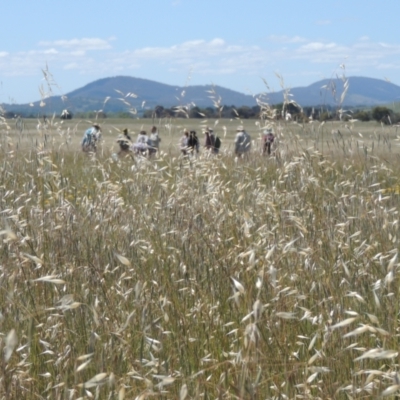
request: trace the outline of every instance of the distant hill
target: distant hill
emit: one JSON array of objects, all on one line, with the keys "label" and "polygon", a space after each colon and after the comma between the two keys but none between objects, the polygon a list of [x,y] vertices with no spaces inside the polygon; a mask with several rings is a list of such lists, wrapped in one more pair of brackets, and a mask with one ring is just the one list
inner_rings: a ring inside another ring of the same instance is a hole
[{"label": "distant hill", "polygon": [[190,104],[202,107],[213,107],[212,95],[213,90],[222,100],[221,104],[255,106],[257,101],[251,96],[218,86],[207,85],[182,87],[169,85],[145,79],[123,76],[104,78],[90,83],[65,95],[63,101],[59,95],[43,100],[47,104],[40,108],[40,101],[29,104],[14,105],[3,104],[2,107],[7,111],[12,110],[18,113],[60,113],[64,109],[69,109],[72,113],[103,110],[107,112],[114,112],[127,111],[132,108],[136,108],[139,112],[146,108],[153,108],[158,105],[168,108]]},{"label": "distant hill", "polygon": [[[349,77],[348,80],[349,87],[343,101],[343,105],[355,107],[372,106],[391,103],[400,101],[400,87],[384,80],[364,77]],[[344,83],[342,79],[332,79],[334,80],[325,79],[312,84],[306,87],[298,87],[290,90],[291,96],[297,103],[303,106],[314,106],[327,104],[332,105],[338,105],[342,94],[344,90]],[[282,101],[282,91],[268,96],[271,103],[275,104]]]},{"label": "distant hill", "polygon": [[[248,95],[222,87],[209,85],[180,87],[165,84],[145,79],[125,76],[117,76],[97,80],[88,84],[65,95],[66,99],[62,100],[60,95],[45,99],[46,106],[40,108],[40,101],[30,104],[2,104],[4,110],[24,114],[50,114],[54,112],[58,114],[64,109],[68,109],[74,113],[80,112],[104,110],[106,112],[114,112],[127,111],[131,108],[136,108],[139,112],[145,108],[153,108],[158,105],[168,108],[180,105],[192,104],[202,108],[214,106],[213,101],[210,97],[221,98],[221,105],[247,106],[251,107],[257,105],[256,96]],[[343,106],[372,106],[394,102],[400,98],[400,87],[384,80],[362,77],[348,77],[349,88],[343,102]],[[291,98],[302,106],[338,105],[344,88],[342,79],[326,79],[314,83],[306,87],[290,88]],[[264,99],[270,104],[282,103],[284,98],[284,91],[266,93]]]}]

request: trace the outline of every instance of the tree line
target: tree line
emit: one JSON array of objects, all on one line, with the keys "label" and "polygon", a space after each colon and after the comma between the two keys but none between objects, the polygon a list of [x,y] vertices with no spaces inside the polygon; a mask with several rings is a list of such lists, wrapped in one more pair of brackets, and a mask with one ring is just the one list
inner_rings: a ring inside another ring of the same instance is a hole
[{"label": "tree line", "polygon": [[[285,119],[289,115],[290,119],[302,123],[308,122],[311,120],[325,121],[332,120],[342,120],[347,121],[352,119],[356,119],[362,121],[370,121],[374,120],[386,124],[395,124],[400,122],[400,114],[385,106],[377,106],[370,109],[362,109],[354,107],[344,110],[339,110],[333,106],[315,107],[299,107],[291,103],[287,104],[282,103],[271,106],[275,113],[275,119]],[[248,107],[248,106],[237,107],[233,106],[224,106],[218,109],[211,107],[201,108],[196,106],[186,110],[179,108],[165,108],[162,106],[158,106],[151,110],[146,110],[141,117],[145,118],[165,118],[172,117],[205,118],[229,118],[252,119],[258,119],[263,117],[263,109],[259,106]]]},{"label": "tree line", "polygon": [[[164,118],[196,118],[200,119],[205,118],[215,119],[220,118],[262,119],[264,115],[263,107],[257,105],[252,107],[246,106],[237,107],[233,105],[229,106],[222,106],[218,108],[212,107],[208,107],[202,108],[197,106],[189,107],[173,107],[169,108],[158,105],[152,109],[148,109],[140,113],[134,114],[125,111],[108,113],[103,111],[99,112],[92,111],[88,112],[80,112],[74,113],[64,110],[58,117],[62,119],[70,119],[74,118],[81,119],[106,118],[108,117],[119,118],[136,118],[136,117],[157,119]],[[377,106],[369,109],[352,107],[346,110],[339,110],[333,106],[315,107],[300,107],[291,103],[287,104],[281,103],[272,106],[274,119],[285,119],[289,115],[291,120],[301,123],[305,123],[314,120],[320,121],[339,120],[347,120],[356,119],[362,121],[376,121],[385,124],[396,124],[400,122],[400,113],[395,111],[388,107],[384,106]],[[17,114],[12,111],[7,111],[2,116],[6,118],[14,118],[18,116],[26,118],[42,118],[45,117],[32,114],[26,115],[22,113]]]}]

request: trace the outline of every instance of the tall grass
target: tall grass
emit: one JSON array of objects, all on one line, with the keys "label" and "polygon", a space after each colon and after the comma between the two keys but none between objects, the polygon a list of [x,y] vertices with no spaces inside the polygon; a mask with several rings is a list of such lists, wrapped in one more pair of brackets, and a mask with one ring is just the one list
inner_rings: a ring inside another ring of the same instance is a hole
[{"label": "tall grass", "polygon": [[281,157],[264,158],[257,154],[247,160],[238,160],[226,153],[214,158],[202,153],[196,160],[163,153],[155,160],[113,160],[107,150],[93,158],[59,146],[60,140],[55,133],[34,143],[38,146],[16,151],[15,139],[2,135],[0,174],[1,222],[0,278],[1,320],[1,364],[0,391],[3,399],[146,398],[150,397],[192,399],[364,398],[395,394],[399,388],[398,361],[399,307],[398,303],[399,171],[397,160],[389,148],[393,141],[380,142],[381,152],[371,155],[372,148],[357,147],[354,134],[326,139],[321,153],[321,128],[309,132],[307,143],[288,126],[279,128]]}]

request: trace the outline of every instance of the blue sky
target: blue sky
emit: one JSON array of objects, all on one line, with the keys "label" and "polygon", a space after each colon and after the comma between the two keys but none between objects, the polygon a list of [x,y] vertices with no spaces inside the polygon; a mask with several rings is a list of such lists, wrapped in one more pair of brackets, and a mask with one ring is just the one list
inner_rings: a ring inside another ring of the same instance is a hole
[{"label": "blue sky", "polygon": [[215,84],[249,94],[308,85],[322,79],[336,76],[362,76],[385,79],[400,86],[400,37],[397,33],[400,7],[399,0],[338,0],[324,1],[216,0],[96,0],[42,1],[15,0],[2,7],[0,57],[0,103],[22,103],[40,100],[40,86],[48,94],[42,71],[47,69],[53,78],[52,95],[64,95],[97,79],[120,75],[139,77],[173,85]]}]

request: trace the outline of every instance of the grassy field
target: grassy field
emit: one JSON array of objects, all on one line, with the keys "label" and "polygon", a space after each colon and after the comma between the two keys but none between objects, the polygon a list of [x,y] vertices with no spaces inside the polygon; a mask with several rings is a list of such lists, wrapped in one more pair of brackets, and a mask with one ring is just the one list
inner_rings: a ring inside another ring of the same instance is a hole
[{"label": "grassy field", "polygon": [[273,124],[278,139],[275,156],[261,157],[256,141],[261,128],[253,121],[242,121],[255,141],[251,158],[243,160],[232,157],[232,145],[238,120],[219,121],[214,130],[222,137],[222,154],[215,158],[203,151],[194,159],[181,158],[176,144],[184,128],[200,131],[203,125],[215,125],[215,121],[173,120],[159,122],[162,150],[153,160],[132,158],[116,159],[110,156],[117,150],[115,141],[121,129],[127,127],[134,137],[140,129],[150,130],[150,120],[101,120],[104,141],[96,156],[80,153],[80,140],[90,121],[53,121],[49,126],[37,128],[37,121],[8,121],[1,127],[0,150],[1,245],[0,256],[0,337],[1,357],[0,394],[2,399],[212,399],[328,399],[395,398],[400,389],[398,342],[399,326],[399,216],[400,170],[397,127],[384,127],[375,123]]},{"label": "grassy field", "polygon": [[[123,129],[127,127],[134,142],[139,131],[144,130],[149,134],[152,126],[156,125],[162,139],[161,148],[164,152],[173,153],[179,153],[178,141],[185,130],[195,130],[203,145],[205,137],[202,133],[206,127],[213,127],[216,133],[223,141],[222,150],[232,151],[237,125],[243,125],[254,141],[253,150],[259,150],[259,138],[266,124],[256,120],[246,120],[242,121],[237,119],[223,120],[179,119],[162,119],[154,121],[147,119],[101,119],[97,121],[79,120],[69,120],[63,121],[57,118],[52,120],[45,126],[42,121],[27,119],[19,122],[12,120],[8,121],[8,133],[13,142],[23,147],[31,148],[37,142],[47,140],[59,146],[64,146],[73,151],[78,149],[84,132],[92,123],[96,122],[101,126],[103,135],[102,151],[113,152],[118,150],[116,139]],[[294,122],[276,121],[270,124],[274,129],[282,150],[291,151],[298,151],[312,147],[317,150],[323,151],[325,155],[347,155],[357,153],[360,149],[374,153],[386,153],[396,149],[398,145],[398,126],[386,126],[373,122],[346,122],[332,121],[321,124],[317,121],[306,124],[298,124]]]}]

